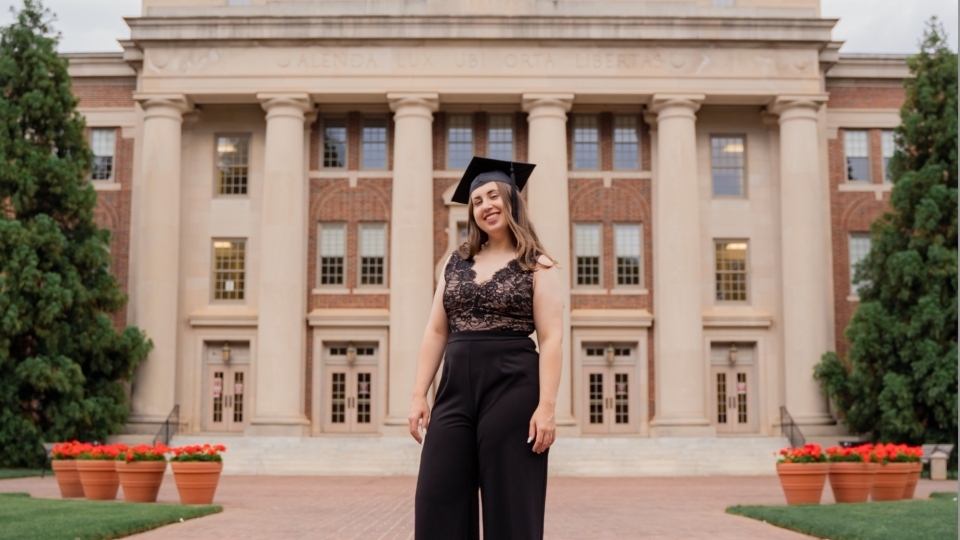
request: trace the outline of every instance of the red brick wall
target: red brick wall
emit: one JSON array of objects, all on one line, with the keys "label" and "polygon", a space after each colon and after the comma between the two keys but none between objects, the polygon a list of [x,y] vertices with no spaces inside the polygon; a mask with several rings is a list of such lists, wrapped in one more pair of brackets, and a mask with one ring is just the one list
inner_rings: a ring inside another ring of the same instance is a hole
[{"label": "red brick wall", "polygon": [[124,107],[133,108],[135,104],[132,95],[136,88],[136,82],[132,80],[105,80],[89,81],[75,80],[72,89],[75,96],[79,98],[80,102],[78,106],[84,108],[94,108],[107,107],[111,108]]},{"label": "red brick wall", "polygon": [[905,93],[903,88],[899,86],[828,86],[829,99],[827,103],[827,108],[900,108],[905,98]]},{"label": "red brick wall", "polygon": [[[325,117],[345,118],[347,130],[347,163],[346,170],[356,171],[361,169],[361,144],[362,120],[365,115],[359,112],[354,111],[343,114],[319,115],[310,132],[310,151],[309,162],[311,171],[322,170],[323,146],[323,121]],[[394,128],[392,113],[372,114],[366,116],[386,117],[387,121],[388,170],[392,170],[393,162]]]}]

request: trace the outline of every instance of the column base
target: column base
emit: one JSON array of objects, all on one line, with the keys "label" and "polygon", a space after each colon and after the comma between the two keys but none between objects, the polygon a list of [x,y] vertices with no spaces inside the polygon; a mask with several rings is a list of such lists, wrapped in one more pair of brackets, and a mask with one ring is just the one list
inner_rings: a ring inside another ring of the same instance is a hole
[{"label": "column base", "polygon": [[716,427],[710,423],[707,419],[701,418],[657,418],[650,422],[650,433],[651,437],[667,438],[698,437],[716,437]]},{"label": "column base", "polygon": [[244,430],[244,434],[250,436],[283,437],[305,437],[310,435],[310,422],[304,417],[295,418],[283,417],[278,418],[262,417],[253,419],[248,427]]}]

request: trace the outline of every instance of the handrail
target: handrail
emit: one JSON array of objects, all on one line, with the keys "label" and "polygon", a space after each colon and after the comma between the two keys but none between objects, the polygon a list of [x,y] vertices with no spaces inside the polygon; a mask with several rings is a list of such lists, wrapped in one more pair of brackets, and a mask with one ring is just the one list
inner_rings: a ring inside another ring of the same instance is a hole
[{"label": "handrail", "polygon": [[803,447],[805,443],[805,438],[799,428],[790,415],[785,406],[780,406],[780,422],[783,435],[787,437],[790,443],[791,447],[798,448]]},{"label": "handrail", "polygon": [[174,434],[178,433],[179,427],[179,405],[174,405],[174,406],[164,423],[161,426],[157,434],[154,438],[154,444],[161,442],[165,445],[169,445],[171,439]]}]

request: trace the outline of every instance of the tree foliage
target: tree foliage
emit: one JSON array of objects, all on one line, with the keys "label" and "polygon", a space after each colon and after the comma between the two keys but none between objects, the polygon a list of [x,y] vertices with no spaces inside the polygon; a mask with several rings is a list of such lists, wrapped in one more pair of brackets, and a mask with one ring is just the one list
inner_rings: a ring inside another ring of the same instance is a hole
[{"label": "tree foliage", "polygon": [[75,439],[102,439],[120,429],[128,418],[128,400],[123,381],[131,381],[135,366],[145,357],[151,345],[142,332],[132,326],[118,332],[109,315],[121,309],[127,300],[108,269],[110,233],[96,226],[93,216],[97,193],[86,179],[92,159],[84,134],[85,125],[76,108],[66,61],[55,52],[59,36],[52,31],[51,14],[36,0],[26,0],[11,25],[0,29],[0,467],[35,466],[44,458],[40,442]]},{"label": "tree foliage", "polygon": [[929,22],[918,54],[907,60],[913,76],[905,81],[906,98],[901,111],[901,124],[895,131],[896,151],[889,165],[894,183],[890,199],[891,209],[871,225],[871,251],[855,269],[855,279],[865,284],[859,289],[860,302],[844,334],[851,344],[846,359],[831,351],[824,354],[814,373],[848,427],[855,432],[869,435],[875,440],[910,443],[957,442],[958,325],[957,302],[958,255],[957,88],[957,55],[947,47],[943,28],[934,18]]}]

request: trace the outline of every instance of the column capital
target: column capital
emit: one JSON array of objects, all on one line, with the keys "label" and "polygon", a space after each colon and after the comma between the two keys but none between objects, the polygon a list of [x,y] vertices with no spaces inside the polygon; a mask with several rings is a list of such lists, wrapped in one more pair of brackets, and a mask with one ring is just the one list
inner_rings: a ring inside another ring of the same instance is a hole
[{"label": "column capital", "polygon": [[261,103],[262,108],[267,112],[267,119],[280,116],[287,116],[299,119],[304,120],[305,114],[310,112],[314,109],[314,105],[309,95],[305,93],[258,93],[256,96]]},{"label": "column capital", "polygon": [[439,95],[436,93],[388,93],[386,97],[389,103],[390,110],[395,113],[395,118],[411,115],[417,115],[429,117],[432,121],[432,114],[438,110],[439,106]]},{"label": "column capital", "polygon": [[651,102],[647,109],[649,112],[657,114],[656,121],[675,116],[685,116],[694,117],[695,113],[699,110],[701,102],[705,99],[705,94],[655,94],[652,98]]},{"label": "column capital", "polygon": [[173,93],[135,93],[132,98],[139,103],[141,107],[145,112],[145,118],[158,117],[167,117],[182,122],[184,114],[194,110],[194,104],[185,94]]},{"label": "column capital", "polygon": [[522,95],[522,110],[530,115],[528,119],[549,115],[554,115],[559,116],[566,120],[566,113],[570,111],[575,96],[571,93],[530,93]]},{"label": "column capital", "polygon": [[807,95],[778,95],[771,104],[767,106],[766,111],[771,114],[779,115],[781,123],[784,118],[789,111],[791,117],[803,116],[814,117],[821,107],[828,99],[828,94],[809,94]]}]

